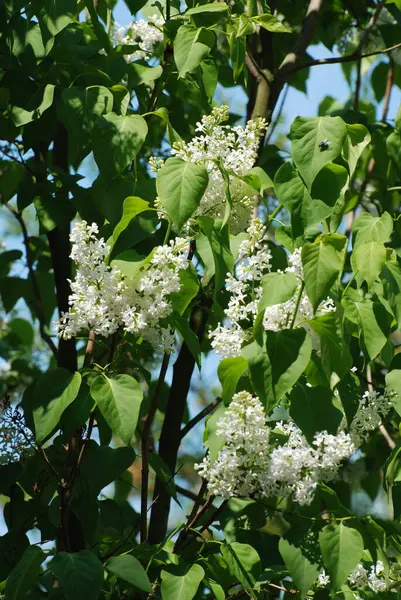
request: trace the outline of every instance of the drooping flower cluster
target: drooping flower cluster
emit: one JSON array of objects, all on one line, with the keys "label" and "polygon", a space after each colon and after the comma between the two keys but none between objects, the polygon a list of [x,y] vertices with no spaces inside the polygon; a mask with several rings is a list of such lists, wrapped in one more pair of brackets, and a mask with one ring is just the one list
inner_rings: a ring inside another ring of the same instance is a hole
[{"label": "drooping flower cluster", "polygon": [[[383,561],[379,560],[368,568],[367,568],[361,563],[358,564],[348,577],[348,583],[352,590],[359,590],[363,588],[369,588],[376,593],[387,591],[392,584],[399,579],[398,574],[390,568],[389,576],[386,578]],[[328,586],[330,582],[330,578],[323,570],[318,579],[318,585],[322,587]],[[355,598],[359,598],[359,594],[354,594]]]},{"label": "drooping flower cluster", "polygon": [[106,264],[105,260],[109,253],[110,249],[103,239],[97,239],[98,228],[96,224],[89,225],[84,221],[75,226],[70,237],[72,244],[71,257],[75,262],[77,268],[75,280],[70,282],[72,293],[69,299],[71,310],[63,316],[58,326],[63,337],[67,339],[75,336],[84,330],[93,330],[95,334],[107,337],[116,332],[120,327],[148,341],[157,349],[171,350],[175,338],[169,326],[163,326],[159,323],[171,314],[172,308],[168,295],[181,289],[179,274],[180,270],[188,268],[189,263],[186,257],[188,253],[188,243],[183,238],[177,238],[168,245],[158,247],[147,265],[133,282],[125,278],[119,270]]},{"label": "drooping flower cluster", "polygon": [[[228,498],[235,496],[240,497],[253,497],[292,496],[295,501],[302,505],[308,504],[312,501],[315,488],[320,481],[329,481],[335,478],[342,461],[352,455],[356,449],[349,435],[342,431],[336,436],[323,432],[316,433],[312,446],[308,444],[300,429],[291,420],[287,423],[278,423],[275,429],[271,430],[266,424],[266,417],[263,407],[258,398],[254,398],[247,392],[240,392],[234,396],[222,419],[218,422],[216,434],[224,440],[224,444],[215,461],[211,462],[208,456],[197,467],[200,474],[207,479],[210,493]],[[277,433],[288,438],[281,446],[277,440]]]},{"label": "drooping flower cluster", "polygon": [[297,425],[290,419],[286,422],[277,422],[272,429],[266,423],[266,415],[260,401],[247,392],[241,392],[234,395],[232,401],[217,425],[216,433],[225,443],[215,460],[211,461],[209,455],[196,467],[201,475],[207,480],[210,493],[226,498],[235,497],[292,497],[294,501],[302,505],[311,504],[318,482],[331,482],[336,479],[343,461],[351,457],[362,443],[368,431],[372,430],[373,420],[377,427],[387,410],[387,406],[376,404],[374,419],[371,411],[363,396],[358,412],[362,415],[366,412],[366,418],[360,417],[357,435],[351,430],[347,433],[341,426],[335,435],[322,431],[316,433],[310,445]]},{"label": "drooping flower cluster", "polygon": [[210,335],[212,339],[211,345],[222,357],[232,357],[240,354],[242,344],[246,338],[246,333],[241,325],[244,321],[251,324],[257,314],[257,305],[261,290],[258,286],[258,283],[266,272],[270,271],[271,254],[265,244],[266,238],[266,229],[260,219],[253,219],[247,231],[247,239],[240,243],[236,273],[236,277],[229,275],[226,280],[227,288],[231,295],[225,313],[232,325],[227,327],[220,324]]},{"label": "drooping flower cluster", "polygon": [[386,388],[382,394],[376,391],[366,391],[363,395],[360,404],[351,424],[350,433],[356,444],[361,445],[366,439],[370,432],[378,428],[382,421],[387,415],[393,407],[392,399],[395,394]]},{"label": "drooping flower cluster", "polygon": [[239,126],[222,125],[229,118],[229,110],[227,106],[222,106],[213,109],[211,114],[202,118],[195,129],[201,134],[195,137],[187,144],[183,142],[174,143],[172,151],[173,154],[188,162],[204,164],[209,174],[209,184],[196,212],[194,218],[200,215],[207,215],[216,218],[223,218],[226,210],[226,184],[223,172],[228,176],[232,206],[232,212],[229,220],[231,232],[235,234],[246,229],[252,214],[252,209],[256,202],[255,191],[246,183],[238,178],[248,174],[256,159],[261,135],[267,127],[266,121],[261,118],[248,121],[245,127]]},{"label": "drooping flower cluster", "polygon": [[149,17],[148,21],[141,19],[132,23],[127,27],[119,27],[116,23],[113,29],[111,38],[114,46],[121,45],[137,45],[139,49],[131,54],[125,54],[124,56],[127,62],[132,62],[143,59],[148,60],[154,53],[155,47],[159,44],[163,42],[164,37],[162,28],[164,24],[164,19],[156,14]]},{"label": "drooping flower cluster", "polygon": [[[244,326],[248,328],[252,326],[258,311],[257,307],[262,291],[258,284],[266,272],[270,271],[271,254],[265,243],[267,238],[266,229],[259,219],[253,219],[247,231],[247,239],[241,243],[236,268],[236,276],[228,275],[226,280],[228,292],[232,293],[225,313],[230,322],[227,326],[220,324],[210,335],[212,339],[211,345],[221,357],[232,357],[239,356],[241,352],[241,347],[247,336]],[[285,302],[267,307],[264,314],[263,323],[263,329],[277,331],[290,327],[295,316],[293,327],[314,316],[312,305],[305,291],[301,289],[303,278],[303,271],[300,250],[295,250],[288,258],[288,266],[284,273],[294,273],[297,277],[298,282],[294,297]],[[329,298],[320,304],[315,315],[319,316],[335,309],[333,302]]]},{"label": "drooping flower cluster", "polygon": [[25,425],[22,413],[17,409],[13,409],[8,406],[0,415],[0,467],[13,462],[17,462],[27,453],[31,451],[34,446],[34,439],[31,431]]}]

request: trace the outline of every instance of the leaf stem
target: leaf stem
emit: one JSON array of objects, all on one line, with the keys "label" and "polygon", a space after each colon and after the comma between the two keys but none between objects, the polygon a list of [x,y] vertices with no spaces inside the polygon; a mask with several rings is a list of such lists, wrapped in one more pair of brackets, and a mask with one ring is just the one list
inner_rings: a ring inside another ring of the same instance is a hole
[{"label": "leaf stem", "polygon": [[290,325],[290,329],[293,329],[295,324],[296,319],[300,304],[305,285],[304,280],[303,282],[302,280],[301,285],[297,299],[292,320]]}]

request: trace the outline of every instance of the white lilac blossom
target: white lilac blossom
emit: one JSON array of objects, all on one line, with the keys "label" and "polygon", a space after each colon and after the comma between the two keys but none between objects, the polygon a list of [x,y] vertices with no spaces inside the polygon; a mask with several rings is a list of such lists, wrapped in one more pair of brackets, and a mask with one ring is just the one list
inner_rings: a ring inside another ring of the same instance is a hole
[{"label": "white lilac blossom", "polygon": [[63,315],[58,325],[61,335],[66,339],[77,336],[81,331],[93,330],[95,334],[107,337],[116,332],[120,327],[146,340],[158,350],[170,351],[174,342],[174,334],[168,326],[163,326],[159,323],[171,314],[173,308],[168,296],[174,292],[179,292],[181,288],[179,272],[189,266],[187,256],[189,247],[187,241],[178,237],[167,245],[156,248],[149,262],[133,282],[125,278],[119,270],[106,264],[105,260],[111,250],[103,239],[97,239],[98,229],[96,224],[89,225],[84,221],[75,226],[70,237],[73,244],[71,254],[77,268],[75,280],[70,282],[72,293],[69,298],[70,311]]},{"label": "white lilac blossom", "polygon": [[127,62],[133,62],[142,59],[149,59],[154,53],[156,46],[163,42],[164,37],[162,28],[164,24],[164,19],[156,14],[149,17],[148,21],[141,19],[132,23],[127,27],[121,27],[115,24],[111,36],[113,46],[122,45],[137,45],[139,49],[131,54],[125,54],[124,56]]},{"label": "white lilac blossom", "polygon": [[227,288],[230,293],[230,298],[225,313],[230,321],[229,327],[219,324],[216,329],[209,334],[212,339],[211,344],[218,354],[224,357],[233,357],[239,355],[246,335],[242,327],[243,322],[252,323],[257,314],[257,305],[260,294],[258,283],[264,274],[270,271],[271,254],[266,245],[266,229],[260,219],[253,219],[247,230],[247,239],[240,243],[236,272],[236,277],[229,275],[226,280]]},{"label": "white lilac blossom", "polygon": [[[229,222],[232,233],[237,233],[245,230],[249,223],[257,198],[253,189],[239,178],[248,174],[256,160],[261,136],[267,126],[266,120],[260,118],[249,120],[245,127],[239,126],[222,125],[229,118],[229,110],[227,106],[222,106],[213,109],[211,114],[203,117],[201,121],[197,123],[196,131],[201,134],[192,139],[189,143],[179,142],[173,145],[172,154],[188,162],[205,164],[209,177],[209,184],[196,212],[194,218],[200,215],[208,215],[215,218],[223,218],[226,208],[226,185],[222,170],[228,175],[232,205],[232,211]],[[164,217],[163,208],[158,204],[160,216]],[[153,160],[152,168],[158,167]]]},{"label": "white lilac blossom", "polygon": [[361,445],[370,433],[379,427],[382,421],[387,415],[393,407],[392,399],[395,394],[390,390],[385,389],[383,393],[375,391],[367,391],[363,394],[357,411],[352,421],[350,429],[350,433],[356,444]]},{"label": "white lilac blossom", "polygon": [[356,567],[350,574],[348,578],[348,583],[353,587],[358,589],[368,587],[373,591],[377,593],[386,591],[388,588],[388,583],[386,580],[383,562],[379,560],[375,564],[371,565],[369,570],[365,568],[363,564],[359,563]]},{"label": "white lilac blossom", "polygon": [[[369,404],[365,393],[358,410],[360,424],[357,435],[351,426],[350,432],[343,431],[343,422],[335,435],[324,431],[316,432],[310,444],[291,417],[286,422],[280,421],[275,423],[274,429],[267,424],[265,411],[259,399],[244,391],[234,395],[232,401],[217,424],[216,433],[225,443],[214,462],[207,454],[201,464],[195,465],[200,475],[207,480],[210,493],[226,498],[235,497],[254,497],[267,498],[275,496],[290,497],[300,505],[309,505],[313,499],[316,488],[318,484],[337,480],[343,463],[353,455],[362,444],[368,432],[379,426],[382,417],[389,411],[388,402],[389,392],[385,391],[382,395],[369,393],[376,400],[372,408]],[[284,443],[279,443],[279,437],[285,437]]]},{"label": "white lilac blossom", "polygon": [[356,448],[348,434],[340,431],[336,437],[324,431],[316,434],[312,444],[308,443],[301,431],[292,420],[277,423],[275,432],[283,435],[288,439],[281,445],[276,442],[271,443],[272,431],[266,423],[266,414],[260,401],[247,392],[240,392],[234,396],[224,415],[217,424],[216,434],[224,440],[224,445],[213,463],[207,455],[201,464],[195,466],[199,472],[208,482],[208,488],[211,494],[227,498],[234,497],[269,497],[276,496],[291,497],[301,505],[308,505],[312,501],[317,484],[335,479],[342,462],[355,452]]},{"label": "white lilac blossom", "polygon": [[326,573],[324,568],[320,574],[319,573],[318,580],[318,585],[324,587],[326,587],[330,582],[330,577]]},{"label": "white lilac blossom", "polygon": [[17,409],[13,409],[9,407],[0,413],[0,467],[13,462],[17,462],[34,448],[34,439],[31,431],[25,425],[22,413]]},{"label": "white lilac blossom", "polygon": [[[271,254],[265,243],[267,237],[265,228],[259,219],[253,219],[247,231],[247,238],[240,246],[239,259],[237,263],[235,277],[230,275],[226,278],[227,288],[231,295],[228,306],[225,313],[230,322],[225,326],[221,324],[210,334],[212,339],[212,346],[221,357],[232,357],[239,356],[241,352],[241,347],[247,336],[243,326],[251,327],[257,314],[257,306],[261,293],[261,289],[258,284],[264,274],[270,270]],[[263,325],[265,330],[278,331],[290,327],[296,310],[296,315],[293,326],[297,326],[314,316],[313,308],[305,291],[301,289],[303,278],[303,272],[300,248],[288,256],[288,266],[284,273],[294,273],[297,277],[298,282],[294,297],[286,302],[267,307],[264,314]],[[315,315],[320,316],[335,309],[333,302],[329,298],[320,303]],[[301,296],[297,309],[297,301],[301,292]]]}]

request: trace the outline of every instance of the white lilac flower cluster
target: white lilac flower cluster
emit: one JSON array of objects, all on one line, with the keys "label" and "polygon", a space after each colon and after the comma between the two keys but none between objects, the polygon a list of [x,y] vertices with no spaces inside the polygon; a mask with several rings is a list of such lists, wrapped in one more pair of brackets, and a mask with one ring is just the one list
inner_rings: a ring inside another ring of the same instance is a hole
[{"label": "white lilac flower cluster", "polygon": [[396,393],[386,388],[382,394],[376,391],[366,391],[362,397],[357,411],[351,423],[350,432],[355,442],[360,445],[365,441],[370,432],[378,428],[383,420],[391,410],[393,406],[392,399]]},{"label": "white lilac flower cluster", "polygon": [[[353,590],[358,590],[362,588],[369,588],[376,593],[387,591],[389,588],[389,583],[394,575],[396,580],[399,579],[397,575],[390,570],[389,577],[386,579],[384,565],[382,561],[378,560],[377,562],[371,565],[368,570],[362,563],[358,564],[348,577],[348,583]],[[330,578],[323,569],[318,578],[318,585],[325,588],[330,582]],[[354,598],[360,598],[359,594],[354,594]]]},{"label": "white lilac flower cluster", "polygon": [[[212,340],[211,345],[221,357],[232,357],[239,356],[241,352],[241,347],[247,336],[242,326],[245,322],[251,327],[257,314],[257,307],[262,291],[258,285],[264,274],[271,270],[271,254],[265,243],[267,238],[266,229],[259,219],[253,219],[247,231],[247,238],[240,246],[238,260],[236,266],[236,276],[229,275],[226,280],[227,288],[231,295],[228,306],[225,313],[230,322],[227,326],[219,324],[217,328],[210,333]],[[284,273],[293,273],[297,276],[298,284],[293,298],[283,303],[277,304],[266,308],[263,320],[263,326],[265,330],[278,331],[290,327],[297,305],[297,301],[301,292],[301,296],[298,306],[294,326],[298,325],[314,316],[313,308],[305,291],[301,291],[303,272],[300,249],[296,249],[288,258],[288,266]],[[317,317],[336,308],[330,298],[321,303],[316,312]]]},{"label": "white lilac flower cluster", "polygon": [[[172,154],[188,162],[204,164],[208,172],[209,182],[207,189],[194,216],[206,215],[216,218],[223,218],[226,210],[226,183],[222,172],[222,168],[229,177],[229,183],[232,206],[232,211],[229,221],[231,232],[235,234],[246,229],[252,214],[252,209],[256,204],[257,196],[252,188],[239,178],[248,174],[256,160],[261,136],[267,126],[266,121],[261,118],[250,120],[245,127],[239,126],[222,125],[229,117],[229,111],[228,106],[220,106],[213,109],[211,114],[202,118],[201,122],[197,123],[196,131],[200,132],[199,136],[194,137],[190,143],[178,142],[173,145]],[[164,216],[162,207],[158,205],[160,218]]]},{"label": "white lilac flower cluster", "polygon": [[[329,482],[337,479],[342,462],[351,457],[362,443],[375,421],[377,427],[387,410],[387,406],[376,404],[375,409],[371,410],[363,398],[358,412],[362,415],[366,412],[366,418],[360,417],[357,431],[344,432],[342,425],[335,436],[324,430],[316,433],[310,445],[299,428],[290,418],[287,422],[276,422],[274,429],[266,425],[266,414],[259,399],[244,391],[234,395],[232,401],[217,425],[216,434],[225,442],[215,461],[211,461],[209,455],[196,467],[200,475],[208,481],[208,488],[211,494],[226,498],[235,497],[292,497],[294,501],[301,505],[309,505],[313,499],[318,482]],[[279,443],[280,436],[285,438],[284,443]],[[373,410],[377,411],[373,418]]]},{"label": "white lilac flower cluster", "polygon": [[[234,496],[241,497],[255,497],[290,496],[301,505],[306,505],[311,503],[318,482],[331,480],[335,478],[342,461],[352,455],[356,449],[349,435],[341,431],[336,437],[323,431],[316,434],[312,445],[308,444],[300,429],[291,421],[277,423],[274,433],[266,424],[266,416],[261,402],[246,392],[240,392],[234,396],[222,419],[218,422],[216,434],[224,440],[224,445],[213,463],[207,455],[197,468],[199,472],[208,482],[208,488],[211,494],[229,498]],[[278,433],[287,438],[283,445],[278,445],[277,441],[270,442]]]},{"label": "white lilac flower cluster", "polygon": [[93,330],[95,334],[107,337],[113,334],[121,327],[128,332],[133,333],[151,343],[156,350],[170,351],[174,343],[174,336],[169,326],[163,327],[159,322],[171,314],[172,308],[168,295],[181,290],[179,271],[190,266],[187,257],[189,246],[186,240],[178,237],[167,245],[156,248],[148,264],[134,281],[127,280],[119,270],[106,264],[105,260],[109,253],[110,249],[103,239],[97,239],[98,229],[96,223],[89,226],[84,220],[73,228],[70,237],[72,244],[71,257],[76,265],[76,279],[71,282],[70,311],[63,315],[58,326],[61,336],[67,339],[77,336],[82,330]]},{"label": "white lilac flower cluster", "polygon": [[13,462],[18,462],[25,455],[34,448],[34,439],[31,431],[25,425],[22,413],[17,409],[6,408],[0,415],[0,467]]},{"label": "white lilac flower cluster", "polygon": [[270,271],[271,267],[270,262],[272,256],[265,244],[267,238],[266,229],[260,219],[253,219],[247,230],[247,239],[240,243],[236,272],[236,278],[229,274],[226,280],[227,288],[231,294],[225,313],[231,324],[230,328],[219,324],[215,330],[210,333],[212,347],[223,357],[232,357],[240,354],[242,344],[246,338],[246,333],[241,325],[244,321],[251,324],[257,314],[257,306],[261,291],[257,284],[265,273]]},{"label": "white lilac flower cluster", "polygon": [[148,21],[141,19],[132,23],[127,27],[120,27],[115,23],[111,36],[113,46],[122,45],[137,45],[139,49],[133,53],[124,55],[127,62],[132,62],[143,59],[148,60],[154,53],[155,46],[163,42],[164,36],[162,28],[165,22],[163,18],[155,14],[149,17]]}]

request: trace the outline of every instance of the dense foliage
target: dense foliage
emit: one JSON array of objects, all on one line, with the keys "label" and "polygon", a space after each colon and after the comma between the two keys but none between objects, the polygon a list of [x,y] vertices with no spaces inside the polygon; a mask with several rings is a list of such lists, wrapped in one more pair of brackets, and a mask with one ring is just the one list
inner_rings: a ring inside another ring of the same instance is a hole
[{"label": "dense foliage", "polygon": [[[391,93],[401,81],[401,4],[399,0],[270,1],[125,0],[133,22],[124,28],[114,21],[116,0],[0,0],[0,213],[7,237],[0,251],[0,384],[3,401],[0,425],[0,483],[5,525],[0,538],[0,596],[11,600],[49,598],[81,599],[160,598],[167,600],[299,597],[361,599],[401,597],[401,362],[399,354],[401,319],[401,112],[389,114]],[[286,138],[276,132],[289,85],[305,92],[308,73],[328,63],[340,63],[349,85],[349,102],[326,97],[316,110],[318,117],[296,117]],[[248,97],[246,119],[216,103],[216,90],[234,94],[240,85]],[[315,60],[307,49],[316,42],[333,52],[332,58]],[[92,160],[97,176],[89,186],[82,185]]]}]

